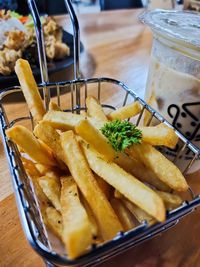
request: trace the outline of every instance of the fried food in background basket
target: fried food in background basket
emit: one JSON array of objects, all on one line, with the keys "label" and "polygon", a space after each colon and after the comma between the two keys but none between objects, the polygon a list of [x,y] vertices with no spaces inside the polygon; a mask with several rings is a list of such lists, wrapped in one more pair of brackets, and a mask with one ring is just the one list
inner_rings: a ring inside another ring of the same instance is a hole
[{"label": "fried food in background basket", "polygon": [[[154,126],[154,136],[152,127],[138,128],[126,119],[135,116],[140,112],[141,108],[133,109],[132,115],[129,108],[125,107],[107,116],[100,104],[94,97],[90,96],[86,99],[87,109],[85,115],[60,111],[57,105],[51,103],[49,111],[44,115],[44,108],[36,108],[43,105],[27,61],[20,59],[16,63],[15,69],[19,79],[28,107],[34,118],[35,125],[33,133],[23,126],[16,125],[6,131],[8,137],[22,149],[21,156],[22,162],[27,173],[32,180],[39,202],[42,216],[47,228],[55,234],[65,245],[69,259],[74,259],[88,252],[94,243],[99,244],[112,239],[121,231],[128,231],[145,220],[151,225],[165,220],[167,210],[171,210],[181,205],[182,200],[178,194],[179,190],[183,192],[188,189],[188,184],[178,168],[153,147],[153,145],[164,145],[170,147],[177,144],[178,138],[172,129],[167,130],[165,125]],[[28,80],[24,79],[27,75],[32,77]],[[109,118],[113,118],[114,113],[114,120],[109,122]],[[144,173],[150,174],[144,178]],[[131,106],[138,106],[139,102]],[[122,116],[124,120],[119,120]]]},{"label": "fried food in background basket", "polygon": [[[37,47],[34,27],[33,22],[31,16],[24,17],[15,12],[0,10],[0,74],[4,75],[8,75],[14,72],[14,67],[17,59],[22,58],[27,59],[30,63],[32,67],[39,66],[37,51]],[[61,27],[57,24],[53,17],[41,17],[42,22],[44,37],[47,60],[50,61],[61,59],[69,55],[70,53],[69,47],[64,43],[62,41],[63,35],[63,31]]]}]

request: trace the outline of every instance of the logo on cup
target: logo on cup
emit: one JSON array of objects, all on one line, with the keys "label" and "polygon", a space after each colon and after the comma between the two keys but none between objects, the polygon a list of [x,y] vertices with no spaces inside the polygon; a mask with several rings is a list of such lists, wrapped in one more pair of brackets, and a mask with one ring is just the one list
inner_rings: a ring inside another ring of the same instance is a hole
[{"label": "logo on cup", "polygon": [[[172,119],[171,124],[178,130],[190,141],[195,145],[198,146],[198,142],[200,142],[200,117],[197,117],[198,111],[200,112],[200,102],[194,102],[190,103],[185,103],[180,107],[176,104],[170,104],[167,111],[170,118]],[[167,149],[166,153],[171,156],[175,157],[180,149],[181,143],[178,143],[174,149]],[[182,158],[186,160],[191,160],[193,157],[193,153],[189,151],[189,149],[183,154],[185,155],[180,155],[179,159],[180,158]]]}]

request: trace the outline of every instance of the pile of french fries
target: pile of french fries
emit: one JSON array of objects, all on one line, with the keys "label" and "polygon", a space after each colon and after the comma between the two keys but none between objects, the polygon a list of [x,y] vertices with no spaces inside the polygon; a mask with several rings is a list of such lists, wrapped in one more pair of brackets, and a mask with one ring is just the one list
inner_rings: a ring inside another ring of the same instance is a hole
[{"label": "pile of french fries", "polygon": [[105,123],[113,119],[125,120],[137,115],[141,110],[140,104],[136,102],[112,112],[106,115],[98,101],[93,96],[88,96],[86,100],[87,111],[78,114],[62,111],[56,103],[51,101],[48,112],[46,112],[36,84],[29,65],[27,61],[19,59],[16,64],[15,70],[28,106],[34,120],[35,126],[33,133],[22,125],[17,125],[7,130],[7,136],[19,147],[22,162],[27,173],[32,180],[39,202],[42,216],[46,225],[64,244],[69,258],[74,259],[90,250],[92,245],[105,242],[112,239],[121,231],[127,231],[135,227],[140,223],[145,220],[151,225],[157,222],[163,222],[166,217],[166,210],[171,210],[181,205],[182,199],[177,193],[188,189],[188,184],[178,168],[153,147],[163,145],[171,148],[176,145],[178,138],[172,129],[162,124],[152,127],[138,127],[142,132],[142,144],[133,145],[122,152],[116,152],[100,130]]}]

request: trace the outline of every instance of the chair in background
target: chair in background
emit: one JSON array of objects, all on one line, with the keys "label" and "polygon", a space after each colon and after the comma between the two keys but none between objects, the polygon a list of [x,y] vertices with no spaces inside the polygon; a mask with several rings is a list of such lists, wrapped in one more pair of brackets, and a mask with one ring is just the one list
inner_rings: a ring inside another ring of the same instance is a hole
[{"label": "chair in background", "polygon": [[142,8],[143,6],[142,0],[100,0],[100,6],[101,10],[106,10],[123,9],[138,8]]},{"label": "chair in background", "polygon": [[45,1],[46,3],[45,5],[46,9],[46,13],[49,15],[55,15],[64,14],[68,13],[66,8],[64,0],[47,0]]},{"label": "chair in background", "polygon": [[[27,0],[18,0],[16,1],[17,3],[16,12],[17,12],[22,15],[28,15],[30,12],[27,2]],[[44,14],[46,13],[45,10],[45,0],[35,0],[35,2],[39,11],[40,14]]]},{"label": "chair in background", "polygon": [[[56,15],[61,14],[66,14],[67,12],[67,11],[64,0],[35,0],[36,4],[40,14]],[[17,0],[17,7],[16,11],[21,14],[23,15],[27,15],[30,12],[27,4],[27,0]]]}]

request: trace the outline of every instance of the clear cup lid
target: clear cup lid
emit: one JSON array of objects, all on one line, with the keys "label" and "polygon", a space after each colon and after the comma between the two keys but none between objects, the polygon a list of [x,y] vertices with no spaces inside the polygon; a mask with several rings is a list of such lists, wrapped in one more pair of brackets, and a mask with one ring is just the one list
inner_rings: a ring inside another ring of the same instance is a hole
[{"label": "clear cup lid", "polygon": [[195,13],[184,11],[176,11],[156,9],[157,10],[148,11],[139,16],[140,21],[141,21],[149,26],[154,30],[158,32],[163,36],[169,37],[175,41],[180,41],[194,46],[200,48],[200,15]]}]

